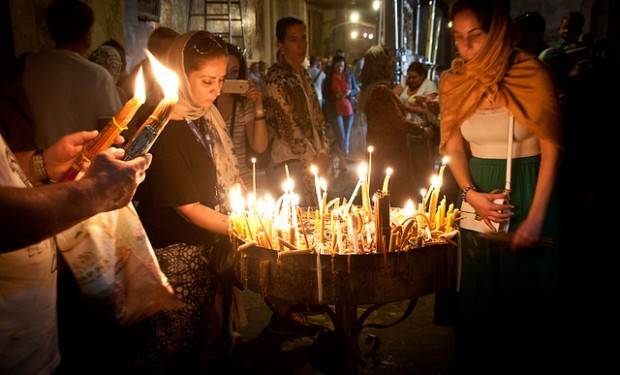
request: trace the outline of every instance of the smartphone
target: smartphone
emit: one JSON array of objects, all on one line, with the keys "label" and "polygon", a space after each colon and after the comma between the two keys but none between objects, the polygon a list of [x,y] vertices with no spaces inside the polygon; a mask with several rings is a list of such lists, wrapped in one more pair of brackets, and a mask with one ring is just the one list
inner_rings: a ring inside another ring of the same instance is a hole
[{"label": "smartphone", "polygon": [[221,91],[222,93],[241,94],[245,94],[249,89],[249,82],[246,80],[225,80]]}]

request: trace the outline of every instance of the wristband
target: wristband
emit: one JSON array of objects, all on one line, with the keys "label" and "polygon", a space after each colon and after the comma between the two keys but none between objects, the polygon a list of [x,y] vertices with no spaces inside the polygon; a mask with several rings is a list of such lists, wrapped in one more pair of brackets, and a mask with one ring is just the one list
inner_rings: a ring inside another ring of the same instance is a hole
[{"label": "wristband", "polygon": [[477,190],[476,186],[472,185],[468,185],[468,186],[464,188],[461,194],[462,201],[466,202],[466,194],[471,190],[477,191]]},{"label": "wristband", "polygon": [[261,116],[255,116],[254,119],[255,121],[264,120],[265,120],[265,116],[263,115]]},{"label": "wristband", "polygon": [[57,182],[50,178],[47,172],[45,167],[45,163],[43,157],[43,149],[39,149],[34,152],[32,157],[33,161],[33,165],[36,173],[42,183],[48,183]]}]

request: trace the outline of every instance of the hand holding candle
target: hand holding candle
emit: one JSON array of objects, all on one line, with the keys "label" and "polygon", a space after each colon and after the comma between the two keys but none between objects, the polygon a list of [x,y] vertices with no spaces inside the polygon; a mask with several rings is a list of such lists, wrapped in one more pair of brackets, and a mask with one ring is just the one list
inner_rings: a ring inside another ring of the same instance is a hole
[{"label": "hand holding candle", "polygon": [[106,126],[83,150],[79,158],[73,164],[69,170],[61,177],[61,181],[69,181],[81,178],[82,166],[84,162],[89,163],[96,154],[112,145],[114,141],[122,131],[126,130],[128,124],[134,116],[137,111],[144,102],[146,98],[142,67],[140,68],[136,80],[136,89],[133,98],[126,102],[122,109],[110,120]]}]

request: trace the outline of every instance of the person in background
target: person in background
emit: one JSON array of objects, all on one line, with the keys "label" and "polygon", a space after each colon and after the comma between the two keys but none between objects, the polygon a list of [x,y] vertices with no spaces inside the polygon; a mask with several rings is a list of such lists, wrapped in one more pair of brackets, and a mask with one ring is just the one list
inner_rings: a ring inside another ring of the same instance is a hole
[{"label": "person in background", "polygon": [[[226,124],[228,132],[233,142],[233,152],[237,158],[237,164],[239,168],[239,174],[247,190],[252,188],[252,172],[249,164],[251,155],[256,153],[260,154],[266,151],[268,146],[268,134],[261,92],[256,84],[252,80],[248,80],[250,84],[250,88],[246,94],[235,94],[223,92],[218,97],[215,103]],[[246,60],[238,46],[228,43],[228,64],[226,80],[247,80]]]},{"label": "person in background", "polygon": [[407,118],[425,121],[423,117],[427,118],[427,122],[432,126],[431,122],[436,122],[436,119],[432,120],[428,119],[429,116],[434,117],[438,112],[437,100],[438,94],[438,88],[434,81],[427,78],[428,70],[426,66],[418,61],[414,61],[408,66],[406,79],[402,81],[392,89],[395,94],[398,95],[402,102],[406,104],[408,108]]},{"label": "person in background", "polygon": [[[457,0],[449,6],[453,37],[459,54],[452,63],[452,68],[443,74],[439,84],[441,103],[441,136],[440,151],[450,157],[449,167],[462,192],[460,199],[468,202],[485,223],[509,221],[509,235],[502,240],[481,237],[477,233],[461,228],[462,265],[455,331],[456,366],[461,373],[494,374],[509,363],[516,374],[526,372],[534,366],[542,371],[554,369],[560,359],[555,359],[549,349],[558,346],[559,258],[559,220],[555,184],[560,162],[560,111],[553,79],[548,69],[534,56],[515,49],[516,42],[508,12],[500,0]],[[512,161],[512,182],[510,191],[495,193],[491,191],[505,187],[507,136],[514,137]],[[507,130],[512,117],[515,122],[514,133],[509,136]],[[509,199],[508,203],[496,203],[497,199]]]},{"label": "person in background", "polygon": [[316,93],[308,75],[302,64],[305,59],[307,48],[306,27],[302,20],[292,17],[284,17],[279,20],[276,27],[277,47],[280,52],[280,57],[277,63],[271,67],[265,81],[264,100],[268,125],[272,128],[271,164],[267,171],[268,178],[273,184],[270,191],[277,192],[282,191],[281,184],[286,180],[285,165],[289,167],[290,175],[295,181],[294,187],[300,196],[300,206],[317,206],[313,177],[309,167],[316,165],[322,175],[327,175],[330,171],[330,148],[325,132],[325,124]]},{"label": "person in background", "polygon": [[94,21],[94,15],[90,6],[78,0],[56,0],[49,5],[45,13],[45,19],[50,34],[55,44],[55,50],[31,54],[27,57],[23,79],[23,85],[31,108],[35,130],[35,139],[39,147],[47,147],[64,135],[81,130],[101,130],[121,108],[122,104],[119,98],[114,79],[105,68],[86,59],[83,55],[89,50],[91,43],[91,31]]},{"label": "person in background", "polygon": [[[258,156],[266,151],[268,146],[268,134],[262,100],[262,94],[260,90],[252,80],[248,80],[250,87],[246,93],[241,94],[221,92],[215,103],[226,124],[226,130],[233,143],[233,152],[236,157],[239,170],[239,175],[247,192],[251,191],[253,183],[252,169],[250,168],[251,156]],[[225,338],[230,341],[229,345],[232,349],[235,342],[241,340],[238,330],[248,324],[243,305],[243,300],[238,288],[229,284],[224,279],[218,281],[218,292],[216,296],[216,304],[217,312],[221,317]],[[243,53],[238,46],[228,43],[228,60],[226,80],[247,80],[247,66]]]},{"label": "person in background", "polygon": [[559,39],[553,46],[561,51],[565,51],[584,46],[580,39],[583,32],[583,27],[585,23],[585,17],[580,12],[570,11],[564,14],[558,27]]},{"label": "person in background", "polygon": [[314,86],[319,102],[320,107],[322,108],[324,100],[323,99],[323,83],[326,77],[325,73],[323,71],[320,66],[321,62],[316,56],[311,56],[309,59],[308,75],[310,79]]},{"label": "person in background", "polygon": [[354,60],[353,67],[353,74],[355,79],[359,87],[361,84],[361,73],[363,69],[364,63],[365,61],[363,56],[355,61]]},{"label": "person in background", "polygon": [[340,153],[345,156],[349,155],[350,137],[354,119],[354,107],[353,103],[359,90],[354,77],[348,70],[345,58],[343,54],[336,54],[332,61],[332,70],[328,73],[323,86],[323,95],[326,101],[329,102],[329,112],[334,112],[330,115],[327,115],[331,124],[335,126]]},{"label": "person in background", "polygon": [[137,211],[152,244],[162,271],[167,277],[179,298],[186,303],[186,307],[173,311],[162,311],[138,323],[135,328],[137,354],[135,371],[153,374],[188,374],[207,373],[218,357],[228,350],[227,343],[221,340],[222,326],[212,320],[218,278],[214,268],[214,256],[232,251],[228,230],[228,193],[239,180],[237,164],[232,142],[226,130],[226,124],[214,103],[220,94],[227,72],[228,48],[223,39],[206,31],[190,31],[176,38],[170,46],[162,63],[179,76],[179,101],[172,112],[171,119],[152,146],[153,162],[148,176],[136,193]]},{"label": "person in background", "polygon": [[126,103],[129,98],[128,94],[124,90],[118,83],[121,74],[122,64],[122,59],[117,49],[108,45],[102,45],[97,48],[89,55],[88,60],[104,67],[111,74],[114,79],[119,97],[122,103]]},{"label": "person in background", "polygon": [[536,56],[538,56],[548,47],[544,41],[544,36],[546,28],[546,22],[543,16],[536,12],[527,12],[518,16],[514,19],[516,35],[517,35],[517,47]]},{"label": "person in background", "polygon": [[[325,132],[324,120],[316,93],[306,70],[303,66],[307,50],[307,42],[306,27],[303,21],[294,17],[284,17],[279,19],[276,25],[276,31],[278,54],[278,62],[270,68],[265,80],[265,86],[263,99],[272,142],[270,165],[267,169],[267,178],[270,183],[270,190],[275,194],[282,191],[282,183],[287,177],[287,167],[291,178],[294,182],[294,190],[300,197],[299,206],[318,206],[311,165],[315,165],[323,176],[330,173],[330,148]],[[269,327],[274,332],[313,335],[318,332],[316,328],[310,326],[303,315],[294,311],[289,304],[282,301],[273,301],[274,305]]]},{"label": "person in background", "polygon": [[259,67],[259,63],[257,62],[252,62],[250,65],[248,75],[248,79],[254,82],[255,86],[257,87],[261,87],[262,83],[262,79]]},{"label": "person in background", "polygon": [[117,80],[117,84],[124,77],[128,74],[127,69],[127,60],[126,51],[124,47],[121,43],[114,39],[110,39],[101,44],[104,46],[110,46],[116,49],[120,56],[121,60],[121,65],[118,79]]},{"label": "person in background", "polygon": [[79,181],[48,183],[60,178],[69,168],[84,146],[97,136],[97,131],[82,131],[64,136],[45,150],[12,152],[0,134],[0,239],[0,323],[0,374],[55,374],[61,361],[58,342],[57,301],[57,256],[54,235],[96,214],[124,207],[129,203],[138,185],[143,180],[151,159],[149,154],[127,162],[120,160],[125,155],[122,149],[111,148],[95,156],[89,166],[85,165],[86,173]]},{"label": "person in background", "polygon": [[365,62],[362,74],[362,89],[359,95],[358,105],[366,117],[367,129],[367,146],[374,146],[370,192],[374,192],[380,189],[387,168],[391,167],[394,171],[390,181],[390,194],[392,205],[403,207],[408,199],[412,199],[419,195],[420,189],[428,187],[429,175],[413,168],[411,159],[407,151],[408,147],[407,135],[411,134],[430,140],[433,135],[433,129],[406,118],[406,107],[392,91],[391,87],[394,71],[394,60],[390,57],[382,46],[372,46],[365,54]]}]

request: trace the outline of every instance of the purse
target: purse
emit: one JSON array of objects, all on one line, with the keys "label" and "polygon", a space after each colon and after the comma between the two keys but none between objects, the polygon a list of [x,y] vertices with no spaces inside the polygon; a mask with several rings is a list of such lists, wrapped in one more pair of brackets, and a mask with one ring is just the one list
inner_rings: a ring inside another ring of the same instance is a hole
[{"label": "purse", "polygon": [[[492,222],[491,223],[495,230],[493,230],[483,221],[482,217],[478,215],[473,207],[463,199],[461,203],[459,227],[465,229],[481,233],[498,232],[507,232],[509,228],[510,219],[500,223]],[[504,191],[510,191],[511,185],[511,176],[512,156],[514,129],[514,116],[511,114],[509,118],[508,135],[507,160],[506,171],[506,179]],[[504,204],[504,199],[493,201],[497,204]],[[497,193],[502,192],[501,190],[495,190],[491,193]]]}]

